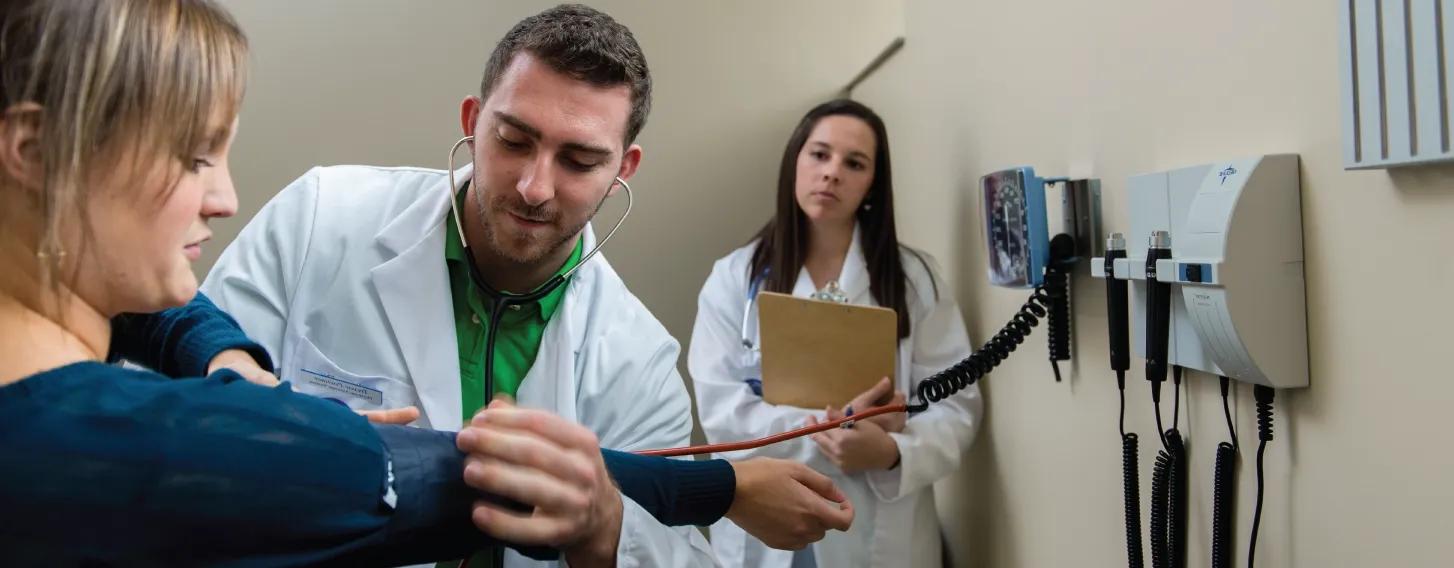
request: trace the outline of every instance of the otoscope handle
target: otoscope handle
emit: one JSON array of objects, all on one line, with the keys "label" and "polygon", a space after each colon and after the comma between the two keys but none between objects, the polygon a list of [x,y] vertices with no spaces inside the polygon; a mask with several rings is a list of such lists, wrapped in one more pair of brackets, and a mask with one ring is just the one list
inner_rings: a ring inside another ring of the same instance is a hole
[{"label": "otoscope handle", "polygon": [[1116,371],[1127,371],[1130,365],[1128,293],[1129,284],[1127,280],[1114,278],[1114,260],[1126,258],[1127,254],[1124,237],[1119,233],[1113,233],[1108,240],[1104,260],[1106,278],[1107,302],[1109,329],[1109,349],[1112,369]]},{"label": "otoscope handle", "polygon": [[1167,380],[1169,329],[1171,309],[1171,284],[1158,281],[1156,268],[1157,260],[1170,259],[1172,255],[1170,237],[1166,231],[1154,231],[1151,236],[1146,259],[1146,277],[1147,287],[1146,376],[1148,380],[1159,382]]}]

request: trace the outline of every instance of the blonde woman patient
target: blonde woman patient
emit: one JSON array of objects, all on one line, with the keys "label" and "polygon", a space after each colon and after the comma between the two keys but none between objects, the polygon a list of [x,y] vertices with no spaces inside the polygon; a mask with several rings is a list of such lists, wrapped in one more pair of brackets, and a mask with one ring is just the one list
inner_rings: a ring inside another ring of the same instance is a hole
[{"label": "blonde woman patient", "polygon": [[[730,513],[785,548],[805,547],[833,527],[791,530],[784,524],[803,520],[783,505],[800,502],[775,493],[784,475],[805,475],[801,464],[760,459],[750,469],[720,461],[669,460],[600,450],[590,431],[552,415],[495,402],[459,434],[373,422],[340,405],[277,385],[269,355],[201,294],[192,267],[211,235],[208,222],[237,211],[227,163],[244,91],[248,50],[246,37],[227,13],[208,0],[8,0],[0,3],[0,515],[0,566],[71,565],[390,566],[452,560],[501,544],[540,560],[561,559],[574,566],[613,566],[617,547],[609,523],[622,498],[632,498],[665,525],[707,525]],[[515,468],[521,458],[552,465],[522,480]],[[125,359],[144,368],[115,365]]]}]

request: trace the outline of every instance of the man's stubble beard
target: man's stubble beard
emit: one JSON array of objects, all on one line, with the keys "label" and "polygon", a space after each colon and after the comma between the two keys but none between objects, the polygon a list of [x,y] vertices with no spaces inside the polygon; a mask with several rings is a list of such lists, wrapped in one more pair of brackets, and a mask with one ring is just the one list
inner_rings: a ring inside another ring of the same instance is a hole
[{"label": "man's stubble beard", "polygon": [[[590,216],[579,224],[562,232],[561,237],[540,252],[532,255],[521,255],[514,252],[519,248],[530,249],[542,239],[528,233],[523,233],[523,239],[513,239],[501,231],[497,231],[490,218],[491,209],[487,206],[482,184],[478,177],[478,168],[471,182],[471,193],[476,205],[478,221],[483,229],[484,243],[496,257],[519,266],[535,266],[540,264],[564,247],[569,246],[576,236],[581,234],[585,227],[605,203],[605,196],[600,200]],[[494,205],[509,214],[510,209],[503,199]],[[549,223],[555,227],[561,215],[557,213]],[[513,244],[520,244],[518,248],[509,246]]]}]

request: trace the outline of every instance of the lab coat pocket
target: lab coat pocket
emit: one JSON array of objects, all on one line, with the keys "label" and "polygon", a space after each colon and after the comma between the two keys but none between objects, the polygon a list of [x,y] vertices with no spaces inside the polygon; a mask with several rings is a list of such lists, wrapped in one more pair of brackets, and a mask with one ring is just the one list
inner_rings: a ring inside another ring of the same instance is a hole
[{"label": "lab coat pocket", "polygon": [[284,371],[284,379],[291,383],[295,391],[332,401],[356,410],[379,410],[404,407],[415,404],[407,386],[397,381],[383,377],[358,375],[345,370],[332,362],[307,337],[300,337],[290,365]]}]

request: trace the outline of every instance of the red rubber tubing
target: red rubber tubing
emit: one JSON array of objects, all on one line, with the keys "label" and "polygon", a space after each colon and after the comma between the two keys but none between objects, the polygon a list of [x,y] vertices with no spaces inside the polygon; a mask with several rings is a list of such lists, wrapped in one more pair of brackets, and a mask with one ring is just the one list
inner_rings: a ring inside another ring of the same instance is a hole
[{"label": "red rubber tubing", "polygon": [[757,448],[784,441],[836,428],[845,423],[849,423],[878,415],[896,412],[908,412],[905,404],[896,404],[877,407],[852,416],[821,423],[778,434],[744,442],[726,443],[632,452],[639,455],[671,457],[735,451]]}]

